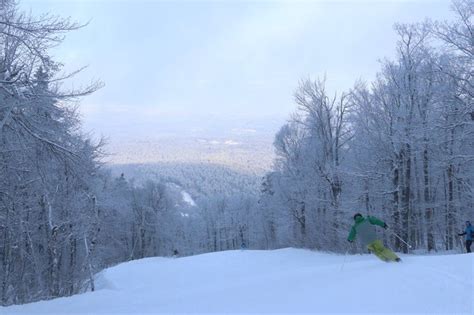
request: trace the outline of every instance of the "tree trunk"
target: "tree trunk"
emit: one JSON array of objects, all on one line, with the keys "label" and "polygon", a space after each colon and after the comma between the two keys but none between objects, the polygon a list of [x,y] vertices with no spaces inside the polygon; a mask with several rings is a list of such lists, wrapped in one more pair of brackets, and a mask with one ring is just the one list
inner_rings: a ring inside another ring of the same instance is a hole
[{"label": "tree trunk", "polygon": [[428,251],[436,250],[436,246],[434,241],[434,237],[433,233],[434,229],[433,214],[433,201],[431,195],[430,179],[429,168],[429,157],[428,150],[425,145],[423,153],[423,167],[424,189],[424,199],[425,209],[426,231],[426,237],[427,247]]},{"label": "tree trunk", "polygon": [[[411,199],[411,148],[409,144],[406,144],[406,148],[404,152],[404,160],[405,168],[403,184],[402,195],[402,227],[400,236],[406,241],[409,241],[410,237],[409,233],[410,229]],[[405,243],[402,242],[401,247],[403,252],[406,253],[408,252],[408,248]]]},{"label": "tree trunk", "polygon": [[[393,176],[392,180],[393,188],[393,205],[392,217],[394,224],[394,231],[396,234],[400,234],[400,174],[399,161],[394,159],[393,164]],[[401,243],[399,239],[395,237],[395,247],[397,250],[401,248]]]}]

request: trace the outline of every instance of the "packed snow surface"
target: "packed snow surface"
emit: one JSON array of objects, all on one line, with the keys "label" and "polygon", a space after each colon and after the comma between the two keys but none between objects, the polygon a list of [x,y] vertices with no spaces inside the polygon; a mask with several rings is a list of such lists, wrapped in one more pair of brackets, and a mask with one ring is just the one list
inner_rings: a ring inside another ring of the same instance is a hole
[{"label": "packed snow surface", "polygon": [[370,255],[335,255],[295,249],[283,249],[271,251],[230,251],[180,258],[150,258],[124,263],[104,271],[97,276],[98,291],[69,297],[0,309],[0,314],[35,314],[40,313],[59,314],[84,313],[88,314],[161,313],[374,313],[460,313],[473,314],[473,263],[474,254],[415,256],[405,255],[402,263],[385,263]]}]

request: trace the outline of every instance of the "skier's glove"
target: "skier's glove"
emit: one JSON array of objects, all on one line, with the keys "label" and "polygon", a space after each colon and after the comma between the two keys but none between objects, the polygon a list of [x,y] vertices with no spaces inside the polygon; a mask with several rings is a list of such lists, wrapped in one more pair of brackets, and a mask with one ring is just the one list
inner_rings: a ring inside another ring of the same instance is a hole
[{"label": "skier's glove", "polygon": [[384,229],[388,229],[388,226],[385,222],[383,226]]},{"label": "skier's glove", "polygon": [[353,240],[348,240],[349,243],[353,243]]}]

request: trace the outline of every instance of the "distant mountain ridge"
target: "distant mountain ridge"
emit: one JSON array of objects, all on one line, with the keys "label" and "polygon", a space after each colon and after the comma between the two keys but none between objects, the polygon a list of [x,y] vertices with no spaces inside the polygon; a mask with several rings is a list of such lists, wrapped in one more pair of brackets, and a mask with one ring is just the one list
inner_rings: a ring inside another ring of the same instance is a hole
[{"label": "distant mountain ridge", "polygon": [[143,121],[135,121],[132,116],[128,120],[124,118],[123,123],[114,122],[90,122],[86,123],[86,129],[105,136],[107,144],[104,149],[107,155],[104,161],[110,164],[132,164],[169,163],[215,164],[229,167],[240,172],[264,174],[271,168],[274,155],[273,146],[274,136],[286,119],[281,117],[219,117],[211,115],[204,115],[199,117],[173,117],[169,119],[165,117],[150,117]]},{"label": "distant mountain ridge", "polygon": [[165,163],[178,163],[209,164],[226,166],[237,171],[250,174],[254,173],[262,175],[271,168],[274,155],[272,144],[272,138],[268,137],[235,137],[231,138],[205,137],[194,138],[170,137],[166,137],[159,139],[151,139],[122,141],[118,143],[112,142],[105,148],[110,153],[105,160],[111,164],[142,164]]}]

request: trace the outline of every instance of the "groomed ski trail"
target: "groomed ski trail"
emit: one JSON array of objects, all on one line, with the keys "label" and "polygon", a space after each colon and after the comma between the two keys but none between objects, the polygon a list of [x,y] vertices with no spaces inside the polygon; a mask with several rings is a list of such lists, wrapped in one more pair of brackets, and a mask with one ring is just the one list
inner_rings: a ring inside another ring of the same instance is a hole
[{"label": "groomed ski trail", "polygon": [[0,309],[0,314],[32,314],[45,313],[52,314],[183,313],[381,313],[444,313],[473,314],[474,293],[473,288],[473,254],[415,256],[402,254],[403,263],[385,263],[371,255],[353,255],[346,257],[343,270],[344,255],[325,254],[306,250],[288,248],[270,251],[228,251],[174,259],[168,258],[151,258],[120,264],[97,275],[97,291],[69,297]]}]

